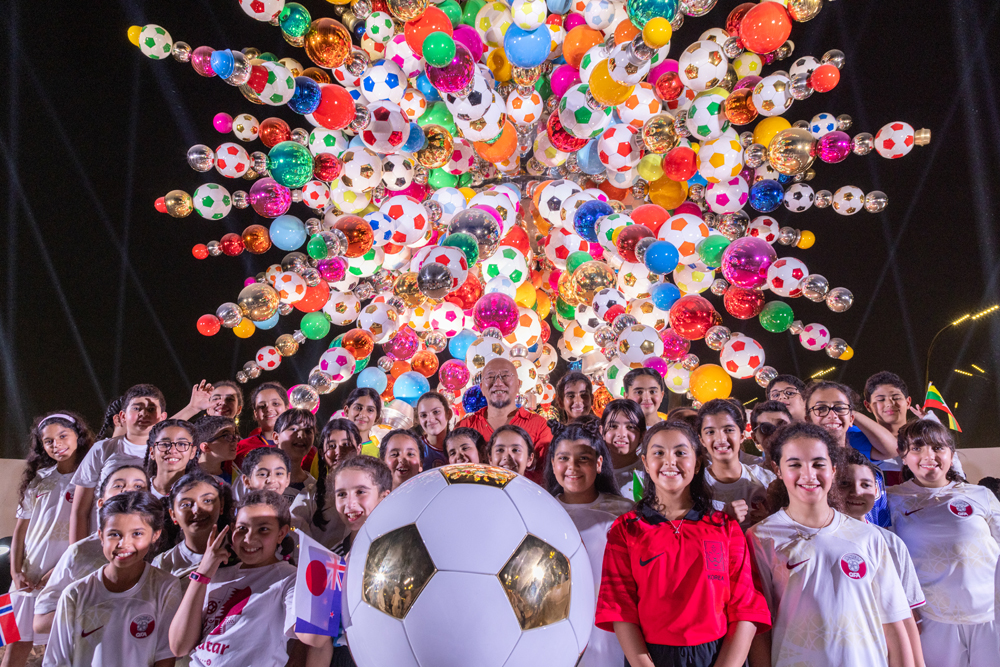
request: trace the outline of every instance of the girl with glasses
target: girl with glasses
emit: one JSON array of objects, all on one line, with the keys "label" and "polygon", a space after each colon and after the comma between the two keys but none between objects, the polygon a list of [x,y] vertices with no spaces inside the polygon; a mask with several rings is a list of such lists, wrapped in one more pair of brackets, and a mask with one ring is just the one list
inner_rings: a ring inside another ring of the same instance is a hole
[{"label": "girl with glasses", "polygon": [[145,462],[144,466],[151,482],[149,491],[159,500],[168,497],[175,482],[193,467],[197,467],[197,457],[199,450],[195,442],[195,427],[188,421],[176,419],[169,419],[159,423],[151,429]]}]

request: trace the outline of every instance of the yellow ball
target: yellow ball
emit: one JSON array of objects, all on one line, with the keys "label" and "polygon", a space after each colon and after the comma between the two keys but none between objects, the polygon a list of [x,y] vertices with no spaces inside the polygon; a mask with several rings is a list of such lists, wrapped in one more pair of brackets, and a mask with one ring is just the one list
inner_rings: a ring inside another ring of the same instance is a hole
[{"label": "yellow ball", "polygon": [[254,333],[256,328],[253,322],[248,318],[244,317],[237,326],[232,329],[235,335],[240,338],[248,338]]},{"label": "yellow ball", "polygon": [[596,100],[606,106],[618,107],[623,104],[633,93],[635,86],[621,83],[617,81],[610,75],[608,58],[597,64],[591,75],[590,82],[590,91]]},{"label": "yellow ball", "polygon": [[839,358],[840,361],[846,361],[851,359],[854,355],[854,351],[851,346],[847,346],[847,347],[843,354]]},{"label": "yellow ball", "polygon": [[476,192],[470,188],[466,187],[463,187],[458,189],[465,197],[468,203],[476,194]]},{"label": "yellow ball", "polygon": [[512,75],[512,67],[505,54],[503,48],[497,47],[488,56],[487,61],[487,65],[498,82],[504,82],[509,81]]},{"label": "yellow ball", "polygon": [[753,142],[767,147],[774,136],[779,132],[791,127],[791,123],[779,115],[772,117],[766,117],[757,124],[753,132]]},{"label": "yellow ball", "polygon": [[518,305],[527,308],[532,308],[535,304],[537,299],[536,294],[536,289],[530,281],[524,281],[517,289],[515,295],[515,300]]},{"label": "yellow ball", "polygon": [[135,46],[139,47],[139,40],[142,29],[142,26],[130,26],[127,32],[128,40]]},{"label": "yellow ball", "polygon": [[688,186],[686,182],[677,182],[665,177],[663,177],[658,180],[650,184],[649,195],[652,202],[666,209],[671,210],[676,208],[684,202],[687,196],[688,190]]},{"label": "yellow ball", "polygon": [[651,182],[658,180],[664,173],[662,167],[663,156],[655,153],[650,153],[643,157],[637,166],[637,170],[640,176],[646,181]]},{"label": "yellow ball", "polygon": [[670,22],[665,18],[659,16],[648,21],[643,28],[642,33],[644,41],[650,46],[655,49],[661,48],[669,43],[672,36],[672,28]]},{"label": "yellow ball", "polygon": [[816,238],[814,233],[808,230],[803,230],[800,234],[800,239],[797,245],[798,248],[803,249],[810,249],[815,243]]},{"label": "yellow ball", "polygon": [[549,315],[551,307],[551,301],[547,293],[537,289],[536,294],[536,300],[534,308],[540,319],[544,320]]}]

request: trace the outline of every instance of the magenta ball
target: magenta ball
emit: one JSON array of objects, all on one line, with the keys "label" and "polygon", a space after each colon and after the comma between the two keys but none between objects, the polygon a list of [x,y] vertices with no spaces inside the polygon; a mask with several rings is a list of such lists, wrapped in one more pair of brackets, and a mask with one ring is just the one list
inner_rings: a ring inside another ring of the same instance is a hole
[{"label": "magenta ball", "polygon": [[749,75],[739,80],[734,87],[734,90],[738,90],[742,89],[747,88],[753,89],[756,85],[761,79],[761,77],[752,75]]},{"label": "magenta ball", "polygon": [[668,363],[663,358],[655,356],[650,356],[643,361],[643,367],[652,369],[659,373],[661,376],[665,376],[668,370]]},{"label": "magenta ball", "polygon": [[744,288],[756,288],[764,285],[769,267],[777,258],[776,253],[772,246],[763,239],[756,237],[744,237],[734,241],[724,250],[721,261],[723,275],[731,284]]},{"label": "magenta ball", "polygon": [[450,93],[460,91],[466,87],[472,79],[476,70],[476,59],[472,55],[470,51],[464,44],[456,42],[456,54],[452,62],[442,68],[426,65],[426,73],[429,80],[436,89],[443,93]]},{"label": "magenta ball", "polygon": [[320,260],[316,267],[325,281],[330,282],[339,282],[345,278],[347,269],[347,260],[340,256],[331,258]]},{"label": "magenta ball", "polygon": [[248,197],[252,207],[260,216],[268,218],[276,218],[286,213],[292,202],[292,197],[290,189],[279,184],[270,178],[264,178],[256,181],[251,188]]},{"label": "magenta ball", "polygon": [[455,28],[452,37],[455,42],[463,44],[475,58],[476,53],[482,54],[484,51],[484,45],[482,39],[476,29],[470,26],[462,24]]},{"label": "magenta ball", "polygon": [[504,230],[504,221],[500,213],[494,207],[482,204],[478,204],[472,207],[473,208],[482,209],[491,215],[496,221],[500,228],[502,234]]},{"label": "magenta ball", "polygon": [[245,279],[244,286],[248,286],[257,282],[255,278],[253,277],[249,277]]},{"label": "magenta ball", "polygon": [[604,248],[598,243],[589,243],[588,251],[592,257],[596,260],[604,260]]},{"label": "magenta ball", "polygon": [[232,118],[229,113],[219,112],[213,119],[213,124],[216,130],[221,133],[229,133],[232,129]]},{"label": "magenta ball", "polygon": [[567,33],[579,25],[586,25],[586,20],[582,14],[574,13],[567,14],[563,24],[564,29]]},{"label": "magenta ball", "polygon": [[211,66],[211,55],[215,52],[213,48],[206,46],[195,48],[191,55],[191,65],[198,74],[204,77],[212,77],[217,76]]},{"label": "magenta ball", "polygon": [[499,328],[503,336],[511,335],[516,328],[519,316],[518,307],[514,299],[504,293],[495,292],[484,294],[476,303],[473,310],[474,322],[480,331],[493,327]]},{"label": "magenta ball", "polygon": [[430,190],[430,186],[427,184],[420,184],[413,180],[407,187],[401,190],[387,190],[386,199],[396,195],[406,195],[414,198],[419,202],[425,199]]},{"label": "magenta ball", "polygon": [[739,175],[746,183],[751,184],[755,183],[755,170],[749,167],[745,166],[742,170]]},{"label": "magenta ball", "polygon": [[852,147],[852,141],[847,133],[840,131],[834,131],[825,135],[819,139],[816,145],[817,156],[825,163],[838,163],[842,161],[851,153]]},{"label": "magenta ball", "polygon": [[456,391],[464,388],[469,381],[471,376],[469,369],[460,361],[456,359],[449,359],[442,364],[439,370],[439,376],[441,384],[447,389],[452,391]]},{"label": "magenta ball", "polygon": [[579,70],[568,64],[564,64],[556,68],[552,73],[550,79],[550,86],[553,94],[557,99],[561,99],[567,90],[572,86],[581,82]]},{"label": "magenta ball", "polygon": [[415,331],[412,327],[406,326],[402,326],[394,337],[389,341],[383,345],[383,351],[389,356],[398,360],[407,360],[413,357],[419,349],[420,343]]},{"label": "magenta ball", "polygon": [[671,328],[668,327],[659,332],[660,338],[664,345],[663,358],[672,361],[678,361],[687,355],[690,350],[690,341],[675,333]]},{"label": "magenta ball", "polygon": [[676,208],[673,213],[674,216],[684,214],[694,215],[700,218],[704,217],[702,211],[698,206],[698,205],[690,201],[686,201]]},{"label": "magenta ball", "polygon": [[676,60],[670,59],[666,59],[650,69],[650,71],[647,77],[647,81],[651,83],[657,82],[663,74],[670,71],[677,72],[678,70],[678,64]]}]

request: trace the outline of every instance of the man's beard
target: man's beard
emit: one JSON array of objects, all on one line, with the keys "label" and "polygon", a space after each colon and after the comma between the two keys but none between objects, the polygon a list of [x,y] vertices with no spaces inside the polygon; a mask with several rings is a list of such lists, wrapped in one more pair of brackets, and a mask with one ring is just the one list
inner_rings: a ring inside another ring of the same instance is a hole
[{"label": "man's beard", "polygon": [[508,392],[507,397],[504,401],[499,401],[492,399],[487,399],[489,406],[495,409],[499,409],[509,407],[513,402],[510,392],[509,394]]}]

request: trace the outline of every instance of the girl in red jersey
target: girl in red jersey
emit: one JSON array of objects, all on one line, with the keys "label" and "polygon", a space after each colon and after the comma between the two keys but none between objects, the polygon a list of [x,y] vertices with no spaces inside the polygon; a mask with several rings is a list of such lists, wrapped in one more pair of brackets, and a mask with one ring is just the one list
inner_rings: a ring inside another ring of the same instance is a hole
[{"label": "girl in red jersey", "polygon": [[596,626],[616,633],[630,667],[739,667],[745,663],[755,632],[771,627],[765,599],[754,585],[750,556],[738,522],[712,509],[711,493],[703,475],[708,455],[689,425],[679,422],[659,422],[646,432],[641,448],[645,471],[643,496],[636,508],[618,518],[609,530],[597,605]]}]

